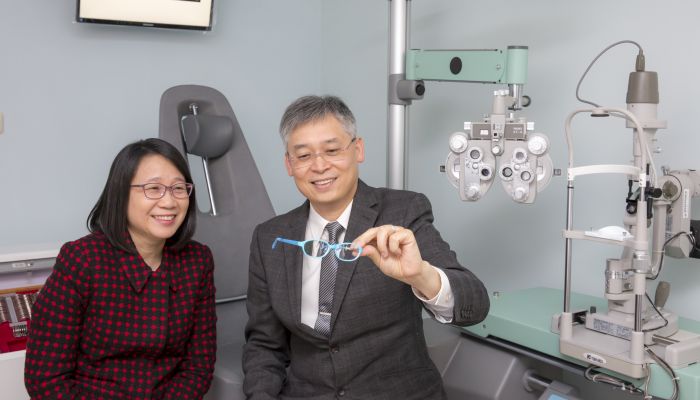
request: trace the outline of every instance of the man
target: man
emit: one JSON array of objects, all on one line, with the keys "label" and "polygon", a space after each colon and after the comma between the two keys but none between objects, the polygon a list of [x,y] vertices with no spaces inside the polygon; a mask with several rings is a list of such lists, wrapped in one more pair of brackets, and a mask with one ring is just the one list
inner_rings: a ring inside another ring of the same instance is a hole
[{"label": "man", "polygon": [[[445,398],[440,375],[429,357],[423,333],[422,308],[426,308],[441,322],[465,325],[478,323],[487,316],[489,301],[485,287],[472,273],[462,267],[432,224],[433,218],[429,202],[424,195],[412,192],[369,187],[358,178],[358,164],[364,160],[364,142],[356,134],[355,119],[346,105],[334,96],[306,96],[297,100],[287,108],[280,124],[280,132],[286,146],[285,165],[300,191],[308,200],[300,207],[259,225],[252,237],[247,307],[249,316],[243,359],[244,391],[249,399],[439,399]],[[332,244],[353,241],[352,248],[341,247]]]}]

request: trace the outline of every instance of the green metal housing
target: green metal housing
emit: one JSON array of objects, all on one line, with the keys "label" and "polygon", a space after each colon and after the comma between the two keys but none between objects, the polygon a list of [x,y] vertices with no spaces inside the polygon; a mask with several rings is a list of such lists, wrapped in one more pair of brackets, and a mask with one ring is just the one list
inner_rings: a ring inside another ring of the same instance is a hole
[{"label": "green metal housing", "polygon": [[505,52],[499,49],[477,50],[425,50],[415,49],[407,51],[406,62],[406,79],[413,80],[455,81],[489,83],[512,84],[525,84],[527,79],[528,49],[524,46],[510,46]]}]

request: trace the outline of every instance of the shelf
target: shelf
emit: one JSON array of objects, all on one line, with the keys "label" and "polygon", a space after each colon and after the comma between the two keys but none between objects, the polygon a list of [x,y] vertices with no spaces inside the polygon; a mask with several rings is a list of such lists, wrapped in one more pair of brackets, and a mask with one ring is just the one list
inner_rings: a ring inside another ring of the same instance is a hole
[{"label": "shelf", "polygon": [[563,230],[563,237],[569,239],[575,239],[592,241],[596,242],[621,246],[633,248],[635,243],[633,236],[629,236],[627,239],[623,240],[609,239],[593,236],[587,235],[585,231],[575,230]]},{"label": "shelf", "polygon": [[48,270],[52,268],[60,248],[60,244],[53,243],[49,244],[41,244],[0,248],[0,274],[18,273],[23,272]]}]

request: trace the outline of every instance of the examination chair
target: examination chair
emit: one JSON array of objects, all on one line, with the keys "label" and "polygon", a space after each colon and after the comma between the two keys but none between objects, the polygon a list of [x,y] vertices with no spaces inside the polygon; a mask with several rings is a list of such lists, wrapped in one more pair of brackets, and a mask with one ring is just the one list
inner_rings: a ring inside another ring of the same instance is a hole
[{"label": "examination chair", "polygon": [[171,143],[186,155],[195,181],[198,208],[197,227],[194,238],[210,247],[214,255],[215,271],[217,326],[217,359],[212,385],[205,398],[209,400],[236,400],[245,398],[242,391],[243,375],[241,363],[242,348],[244,343],[244,329],[247,319],[245,305],[248,277],[249,248],[253,230],[256,225],[274,216],[274,212],[266,190],[233,111],[226,98],[218,91],[209,87],[193,85],[183,85],[170,88],[162,95],[160,107],[159,137]]}]

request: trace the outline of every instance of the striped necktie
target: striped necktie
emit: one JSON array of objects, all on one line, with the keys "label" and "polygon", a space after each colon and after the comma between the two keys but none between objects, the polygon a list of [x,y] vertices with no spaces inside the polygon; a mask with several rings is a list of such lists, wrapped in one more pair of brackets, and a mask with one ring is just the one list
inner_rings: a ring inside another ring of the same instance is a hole
[{"label": "striped necktie", "polygon": [[[331,314],[333,303],[333,296],[338,265],[338,259],[332,250],[322,258],[319,287],[319,313],[314,328],[326,337],[330,336],[330,330]],[[338,240],[338,236],[342,233],[344,229],[340,223],[334,221],[326,225],[325,229],[328,233],[328,243],[335,244]]]}]

